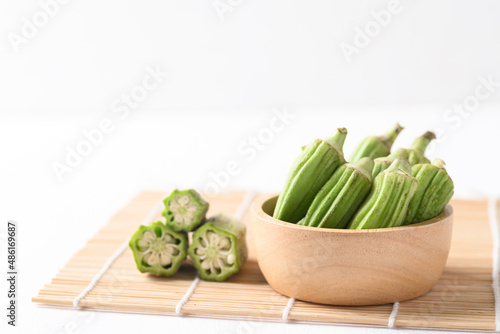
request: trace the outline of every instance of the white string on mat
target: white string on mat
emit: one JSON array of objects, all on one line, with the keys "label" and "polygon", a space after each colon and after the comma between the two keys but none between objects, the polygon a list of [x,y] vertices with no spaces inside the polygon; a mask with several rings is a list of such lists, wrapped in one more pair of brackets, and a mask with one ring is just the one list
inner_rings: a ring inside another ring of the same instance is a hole
[{"label": "white string on mat", "polygon": [[[109,269],[112,265],[121,255],[128,247],[128,239],[117,250],[105,263],[98,273],[94,277],[88,285],[73,301],[73,307],[77,308],[81,300],[87,296],[93,289],[104,275]],[[149,213],[142,223],[142,225],[147,225],[151,223],[158,215],[161,211],[163,206],[163,201],[159,201]]]},{"label": "white string on mat", "polygon": [[236,212],[234,215],[235,218],[241,220],[248,209],[251,203],[253,198],[254,198],[255,194],[253,191],[248,191],[250,192],[247,192]]},{"label": "white string on mat", "polygon": [[493,241],[493,252],[492,256],[493,260],[492,279],[492,286],[494,295],[495,305],[495,319],[496,331],[500,331],[500,299],[499,272],[500,260],[499,256],[500,248],[500,240],[498,223],[497,200],[496,198],[491,198],[488,202],[488,210],[489,220]]},{"label": "white string on mat", "polygon": [[393,308],[388,321],[388,327],[390,328],[394,328],[394,326],[397,315],[399,308],[399,302],[397,302],[393,304]]},{"label": "white string on mat", "polygon": [[[255,193],[249,190],[245,195],[236,212],[233,216],[237,219],[242,219],[245,213],[250,205]],[[183,297],[178,303],[175,310],[176,314],[181,314],[182,307],[186,304],[196,288],[200,281],[198,274],[193,281],[191,285]]]},{"label": "white string on mat", "polygon": [[287,304],[287,305],[283,310],[282,316],[282,320],[285,321],[287,320],[291,311],[293,307],[295,302],[295,298],[290,298]]},{"label": "white string on mat", "polygon": [[185,303],[187,303],[187,302],[193,293],[198,284],[200,280],[199,276],[197,275],[193,281],[190,287],[186,293],[183,297],[178,303],[175,310],[176,314],[180,314],[181,312],[181,310]]}]

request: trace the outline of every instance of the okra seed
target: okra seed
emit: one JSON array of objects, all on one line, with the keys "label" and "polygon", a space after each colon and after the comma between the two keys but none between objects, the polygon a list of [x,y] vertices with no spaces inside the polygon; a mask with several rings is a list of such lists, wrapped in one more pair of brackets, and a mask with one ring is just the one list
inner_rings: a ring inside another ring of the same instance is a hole
[{"label": "okra seed", "polygon": [[205,270],[209,270],[210,268],[210,264],[208,260],[205,260],[201,262],[201,267]]},{"label": "okra seed", "polygon": [[202,248],[197,248],[196,250],[196,254],[199,255],[205,255],[205,250]]},{"label": "okra seed", "polygon": [[180,198],[179,197],[178,203],[184,206],[189,203],[190,199],[189,196],[185,195]]},{"label": "okra seed", "polygon": [[152,266],[157,264],[158,262],[158,255],[156,254],[152,254],[149,258],[149,259],[148,263]]},{"label": "okra seed", "polygon": [[203,238],[199,238],[198,240],[200,244],[202,247],[206,247],[207,245],[207,241]]},{"label": "okra seed", "polygon": [[164,253],[160,254],[160,263],[162,266],[166,266],[172,263],[172,259],[171,258],[168,254]]},{"label": "okra seed", "polygon": [[163,236],[163,240],[168,243],[169,242],[171,242],[173,238],[172,237],[170,234],[166,234]]},{"label": "okra seed", "polygon": [[144,239],[140,239],[138,242],[138,246],[140,247],[141,251],[143,251],[149,248],[150,243],[151,242]]},{"label": "okra seed", "polygon": [[230,242],[229,238],[225,237],[226,238],[221,239],[219,243],[220,248],[221,248],[225,250],[230,248]]},{"label": "okra seed", "polygon": [[143,259],[148,265],[153,266],[157,263],[157,255],[152,253],[148,253],[144,255]]},{"label": "okra seed", "polygon": [[150,232],[148,231],[144,233],[144,239],[149,240],[151,241],[155,239],[154,235]]},{"label": "okra seed", "polygon": [[227,257],[227,263],[231,265],[235,263],[236,258],[234,254],[229,254]]},{"label": "okra seed", "polygon": [[215,233],[211,231],[207,233],[207,238],[209,241],[211,245],[217,245],[219,240],[220,240],[216,233]]}]

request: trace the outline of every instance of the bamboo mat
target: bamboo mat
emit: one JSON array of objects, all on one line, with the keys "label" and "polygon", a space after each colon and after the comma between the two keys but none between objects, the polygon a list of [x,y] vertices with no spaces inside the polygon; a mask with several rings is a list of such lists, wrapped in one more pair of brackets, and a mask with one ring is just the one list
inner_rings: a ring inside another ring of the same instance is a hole
[{"label": "bamboo mat", "polygon": [[[266,282],[260,271],[252,248],[251,231],[247,234],[249,258],[242,270],[224,283],[208,282],[196,280],[196,273],[191,264],[187,261],[174,277],[157,277],[141,273],[136,269],[132,253],[125,244],[155,206],[157,211],[150,216],[160,218],[159,204],[165,194],[155,192],[143,192],[135,198],[89,241],[32,301],[48,306],[72,308],[76,298],[80,295],[79,308],[105,311],[170,315],[180,314],[187,316],[249,320],[280,321],[307,323],[364,325],[398,327],[495,331],[496,327],[494,294],[492,286],[493,250],[499,248],[491,234],[495,227],[491,221],[498,221],[498,202],[492,202],[488,212],[488,200],[473,201],[455,200],[451,202],[454,209],[454,224],[452,244],[446,268],[441,278],[431,291],[422,297],[394,305],[355,307],[328,306],[293,300],[274,291]],[[222,193],[210,201],[209,215],[220,213],[241,216],[245,223],[250,219],[249,205],[250,194],[241,192]],[[106,271],[102,270],[114,254],[117,258]],[[96,284],[91,290],[88,285],[93,279]],[[100,271],[102,275],[98,281],[94,279]],[[122,247],[123,253],[115,253]],[[81,295],[86,288],[89,293]]]}]

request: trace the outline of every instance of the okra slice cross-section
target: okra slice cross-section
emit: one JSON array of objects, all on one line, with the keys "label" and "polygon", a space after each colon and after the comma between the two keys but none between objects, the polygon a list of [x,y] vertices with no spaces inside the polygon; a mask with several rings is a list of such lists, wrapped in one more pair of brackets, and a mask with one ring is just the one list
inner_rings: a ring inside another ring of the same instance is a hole
[{"label": "okra slice cross-section", "polygon": [[165,208],[163,215],[166,219],[166,225],[177,231],[184,231],[189,232],[194,230],[205,221],[205,216],[210,205],[202,198],[198,192],[192,189],[187,190],[175,190],[164,200]]},{"label": "okra slice cross-section", "polygon": [[162,276],[170,276],[176,273],[182,262],[187,257],[187,237],[185,233],[177,232],[158,221],[146,226],[142,224],[129,241],[129,245],[133,253],[136,264],[140,272],[148,272]]},{"label": "okra slice cross-section", "polygon": [[214,281],[223,281],[240,270],[247,258],[247,250],[245,238],[245,227],[239,220],[223,215],[218,215],[207,220],[204,225],[194,232],[191,245],[189,247],[188,252],[200,276],[203,280]]}]

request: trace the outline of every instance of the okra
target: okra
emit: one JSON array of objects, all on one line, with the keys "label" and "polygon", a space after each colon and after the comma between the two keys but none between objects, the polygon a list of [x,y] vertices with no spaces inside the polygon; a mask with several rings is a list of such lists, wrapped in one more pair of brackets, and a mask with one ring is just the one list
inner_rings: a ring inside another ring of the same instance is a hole
[{"label": "okra", "polygon": [[208,210],[209,206],[208,202],[205,201],[196,190],[191,189],[182,191],[175,189],[168,197],[164,199],[165,210],[162,212],[166,220],[166,225],[179,232],[184,231],[189,232],[194,230],[202,224],[205,220],[205,216]]},{"label": "okra", "polygon": [[349,160],[351,162],[355,162],[359,160],[364,157],[369,157],[373,159],[386,156],[390,154],[391,148],[394,142],[398,136],[400,132],[405,128],[400,125],[396,124],[390,131],[383,135],[379,136],[371,136],[364,139],[357,147],[352,153]]},{"label": "okra", "polygon": [[372,173],[372,177],[373,179],[381,172],[387,169],[397,157],[408,159],[408,154],[409,156],[408,150],[403,148],[398,148],[396,151],[385,157],[382,157],[374,159],[374,165]]},{"label": "okra", "polygon": [[378,174],[374,181],[372,189],[366,200],[354,216],[349,225],[349,229],[364,229],[394,227],[402,225],[405,219],[409,204],[415,193],[418,185],[418,181],[411,173],[411,167],[408,161],[403,158],[396,158],[387,170]]},{"label": "okra", "polygon": [[425,221],[433,218],[437,216],[442,212],[454,193],[454,185],[452,180],[444,167],[445,165],[444,161],[440,159],[435,159],[432,164],[418,164],[412,167],[412,172],[418,181],[418,188],[413,198],[410,203],[405,221],[405,225]]},{"label": "okra", "polygon": [[317,139],[303,149],[301,153],[292,166],[286,179],[284,188],[279,196],[274,212],[273,217],[285,221],[292,223],[296,223],[304,217],[315,196],[332,175],[339,166],[345,163],[345,161],[342,149],[347,133],[346,128],[339,128],[335,134],[325,140]]},{"label": "okra", "polygon": [[412,166],[417,164],[426,163],[431,163],[425,156],[425,151],[428,146],[432,140],[436,138],[435,133],[428,131],[416,139],[408,151],[408,160]]},{"label": "okra", "polygon": [[372,185],[372,170],[374,163],[370,158],[366,157],[354,163],[348,163],[339,167],[332,176],[315,197],[305,217],[304,221],[298,223],[305,226],[328,228],[345,228],[356,211],[369,193]]},{"label": "okra", "polygon": [[245,237],[246,229],[245,225],[240,221],[234,218],[223,215],[217,215],[207,220],[205,224],[193,233],[192,240],[192,244],[188,247],[188,252],[200,276],[203,280],[223,282],[230,276],[238,272],[245,262],[247,257],[247,249]]},{"label": "okra", "polygon": [[187,257],[187,237],[185,233],[177,232],[158,221],[146,226],[142,224],[134,234],[129,242],[129,246],[132,250],[138,270],[143,273],[147,272],[162,276],[170,276],[176,273],[182,262]]}]

